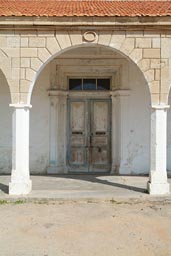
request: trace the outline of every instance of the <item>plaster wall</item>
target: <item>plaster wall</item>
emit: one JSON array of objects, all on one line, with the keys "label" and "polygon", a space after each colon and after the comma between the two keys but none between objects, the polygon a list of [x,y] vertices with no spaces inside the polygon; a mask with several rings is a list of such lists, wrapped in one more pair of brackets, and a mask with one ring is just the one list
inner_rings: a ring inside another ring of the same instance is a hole
[{"label": "plaster wall", "polygon": [[124,123],[124,127],[128,127],[128,132],[127,132],[125,140],[127,144],[124,146],[124,150],[126,150],[126,158],[123,165],[127,167],[131,174],[140,174],[148,173],[150,169],[150,97],[147,85],[141,73],[137,70],[133,64],[129,64],[129,81],[130,95],[128,101],[128,108],[126,114],[127,118]]},{"label": "plaster wall", "polygon": [[47,91],[50,87],[50,65],[47,65],[39,77],[35,85],[32,97],[32,108],[30,112],[30,169],[31,173],[46,173],[48,165],[49,165],[49,104],[48,91]]}]

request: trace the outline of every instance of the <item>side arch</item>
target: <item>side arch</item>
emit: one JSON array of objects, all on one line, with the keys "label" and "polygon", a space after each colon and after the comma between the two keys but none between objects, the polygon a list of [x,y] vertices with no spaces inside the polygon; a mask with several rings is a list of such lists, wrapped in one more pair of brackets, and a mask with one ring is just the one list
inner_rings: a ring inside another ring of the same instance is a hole
[{"label": "side arch", "polygon": [[[19,93],[19,84],[19,80],[15,79],[16,80],[12,79],[12,66],[11,68],[12,63],[10,62],[12,62],[11,58],[6,55],[5,56],[4,50],[3,52],[1,48],[0,51],[0,75],[4,77],[4,81],[7,81],[4,83],[6,83],[10,93],[10,102],[14,101],[13,100],[12,93],[14,91],[18,93]],[[18,88],[16,88],[16,84],[17,86]],[[14,87],[15,85],[15,89]]]},{"label": "side arch", "polygon": [[3,71],[0,69],[0,116],[1,120],[0,125],[0,174],[9,174],[11,171],[12,161],[11,157],[12,153],[12,120],[11,118],[12,110],[9,106],[9,105],[11,101],[11,95],[9,86],[5,75]]}]

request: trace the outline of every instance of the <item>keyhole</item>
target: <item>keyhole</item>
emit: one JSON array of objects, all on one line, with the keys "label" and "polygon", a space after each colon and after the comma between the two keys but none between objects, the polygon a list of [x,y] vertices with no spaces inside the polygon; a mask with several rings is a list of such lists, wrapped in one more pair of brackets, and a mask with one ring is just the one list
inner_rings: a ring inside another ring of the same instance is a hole
[{"label": "keyhole", "polygon": [[101,149],[102,148],[98,147],[98,152],[101,153]]}]

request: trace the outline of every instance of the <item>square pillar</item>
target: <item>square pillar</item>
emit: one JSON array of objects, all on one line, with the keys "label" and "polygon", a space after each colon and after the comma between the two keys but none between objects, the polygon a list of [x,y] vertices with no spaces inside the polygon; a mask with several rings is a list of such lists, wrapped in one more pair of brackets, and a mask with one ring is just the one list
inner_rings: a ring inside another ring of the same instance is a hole
[{"label": "square pillar", "polygon": [[9,194],[12,195],[22,195],[27,194],[31,191],[32,187],[32,183],[30,179],[29,166],[29,113],[31,106],[32,105],[17,104],[15,105],[9,105],[14,108],[13,109],[12,122],[12,168],[11,181],[9,184]]},{"label": "square pillar", "polygon": [[169,192],[169,184],[167,180],[167,172],[166,167],[167,151],[166,153],[167,147],[167,109],[170,107],[166,105],[155,105],[157,106],[152,106],[151,115],[151,158],[150,163],[151,161],[149,180],[147,186],[149,194],[156,195],[161,195],[168,194]]},{"label": "square pillar", "polygon": [[130,168],[127,164],[127,148],[126,146],[128,137],[129,123],[129,102],[130,90],[126,89],[120,89],[111,92],[112,106],[112,173],[125,174],[129,174],[130,172]]},{"label": "square pillar", "polygon": [[49,162],[49,166],[47,170],[48,175],[49,174],[53,174],[66,173],[66,124],[67,102],[67,98],[68,92],[60,90],[50,90],[49,92],[50,108],[50,146],[49,151],[50,149],[49,156],[50,160]]}]

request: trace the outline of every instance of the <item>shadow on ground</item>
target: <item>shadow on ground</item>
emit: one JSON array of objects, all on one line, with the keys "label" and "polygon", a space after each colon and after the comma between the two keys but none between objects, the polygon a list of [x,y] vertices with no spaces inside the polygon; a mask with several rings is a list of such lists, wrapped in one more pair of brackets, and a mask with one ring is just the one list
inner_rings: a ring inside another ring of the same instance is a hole
[{"label": "shadow on ground", "polygon": [[[85,174],[63,174],[59,175],[32,175],[33,179],[33,183],[37,181],[34,181],[34,177],[46,177],[54,179],[54,181],[55,183],[55,179],[61,178],[64,179],[68,179],[84,181],[90,182],[95,184],[99,184],[107,186],[111,186],[116,188],[120,188],[126,190],[133,191],[141,193],[147,193],[147,190],[144,188],[139,187],[132,185],[125,184],[117,182],[117,178],[115,182],[115,177],[121,177],[123,176],[106,175],[100,174],[102,175],[97,175],[93,174],[89,175]],[[8,194],[9,189],[8,185],[7,185],[1,181],[0,186],[0,190],[7,194]],[[105,180],[101,178],[104,177],[113,177],[113,181]],[[140,176],[129,176],[131,179],[131,177],[135,177],[140,178]],[[51,190],[51,186],[47,189],[50,191]],[[42,182],[47,182],[44,180],[42,180]],[[72,183],[71,185],[71,192],[72,190]],[[125,178],[128,176],[124,176]]]},{"label": "shadow on ground", "polygon": [[[46,177],[62,178],[69,179],[77,180],[86,181],[94,183],[99,184],[110,186],[111,186],[124,189],[133,191],[143,193],[147,193],[147,190],[143,188],[138,187],[130,185],[118,183],[119,182],[112,182],[107,180],[103,180],[99,178],[104,177],[104,175],[82,175],[78,174],[70,175],[66,174],[64,175],[43,175]],[[106,175],[105,173],[105,177],[111,177],[109,176],[115,177],[112,175]],[[115,176],[118,177],[120,176]],[[133,175],[132,177],[134,177]],[[137,175],[136,177],[138,177]]]},{"label": "shadow on ground", "polygon": [[0,183],[0,190],[7,194],[9,193],[9,186],[4,184]]}]

